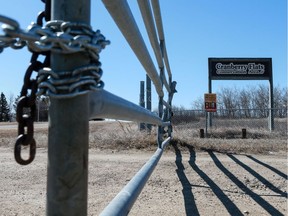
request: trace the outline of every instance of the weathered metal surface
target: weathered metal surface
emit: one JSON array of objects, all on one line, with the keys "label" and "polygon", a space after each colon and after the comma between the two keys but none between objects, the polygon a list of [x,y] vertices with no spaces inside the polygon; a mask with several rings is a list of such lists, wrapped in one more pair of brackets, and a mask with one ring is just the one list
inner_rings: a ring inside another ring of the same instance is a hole
[{"label": "weathered metal surface", "polygon": [[[49,124],[48,147],[48,168],[47,191],[47,206],[46,215],[50,216],[55,215],[87,215],[88,157],[89,112],[89,96],[86,94],[79,96],[65,99],[51,98],[51,104],[49,110]],[[72,0],[68,1],[64,0],[52,0],[52,20],[68,20],[72,22],[77,22],[90,23],[90,0]],[[83,53],[67,54],[57,54],[53,53],[51,56],[51,69],[55,72],[70,70],[89,64],[90,59]]]},{"label": "weathered metal surface", "polygon": [[90,119],[99,118],[104,118],[124,120],[131,121],[148,123],[156,125],[170,125],[170,122],[163,122],[162,119],[155,114],[150,111],[131,102],[117,96],[104,90],[98,90],[90,93],[90,113],[89,115]]},{"label": "weathered metal surface", "polygon": [[171,138],[169,137],[162,143],[161,147],[157,149],[155,153],[153,155],[146,163],[135,175],[129,182],[116,196],[102,212],[100,216],[123,216],[128,214],[137,198],[141,192],[152,173],[158,162],[159,161],[166,146],[169,142]]},{"label": "weathered metal surface", "polygon": [[161,87],[161,82],[158,74],[154,64],[140,32],[137,25],[129,6],[126,0],[102,0],[102,1],[122,33],[130,46],[141,63],[154,84],[158,95],[163,96],[164,94],[163,90]]}]

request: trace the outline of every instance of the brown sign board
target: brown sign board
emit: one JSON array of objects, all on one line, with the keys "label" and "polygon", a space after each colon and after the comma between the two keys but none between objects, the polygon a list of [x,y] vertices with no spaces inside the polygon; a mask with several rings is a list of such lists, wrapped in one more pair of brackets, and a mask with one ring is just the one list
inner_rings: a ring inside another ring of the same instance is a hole
[{"label": "brown sign board", "polygon": [[204,97],[205,109],[208,112],[215,112],[217,111],[216,94],[212,93],[207,93],[203,95],[205,96]]},{"label": "brown sign board", "polygon": [[250,80],[268,80],[272,79],[272,58],[208,58],[209,72],[209,78],[212,80]]}]

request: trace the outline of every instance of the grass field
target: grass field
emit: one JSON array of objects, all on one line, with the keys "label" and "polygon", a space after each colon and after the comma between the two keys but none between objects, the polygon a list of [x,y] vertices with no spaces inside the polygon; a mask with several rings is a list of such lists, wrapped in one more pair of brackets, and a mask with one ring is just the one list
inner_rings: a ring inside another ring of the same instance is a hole
[{"label": "grass field", "polygon": [[[262,128],[247,129],[247,139],[241,139],[241,132],[242,128],[238,126],[220,127],[219,126],[208,130],[208,138],[200,138],[199,133],[199,127],[191,123],[187,123],[174,126],[173,137],[172,143],[176,144],[186,150],[186,146],[193,146],[196,151],[207,150],[211,150],[226,153],[245,153],[270,154],[274,152],[285,153],[287,152],[287,132],[279,131],[276,130],[271,132]],[[113,150],[117,151],[133,149],[146,151],[155,150],[157,146],[156,141],[156,127],[153,127],[151,133],[141,132],[138,129],[138,124],[129,122],[111,121],[102,121],[104,122],[91,121],[90,123],[89,144],[90,148],[102,150]],[[0,123],[0,146],[5,147],[13,147],[17,136],[17,123]],[[47,147],[48,139],[48,123],[35,123],[35,139],[37,143],[37,147]],[[174,148],[168,146],[168,150],[172,150]]]}]

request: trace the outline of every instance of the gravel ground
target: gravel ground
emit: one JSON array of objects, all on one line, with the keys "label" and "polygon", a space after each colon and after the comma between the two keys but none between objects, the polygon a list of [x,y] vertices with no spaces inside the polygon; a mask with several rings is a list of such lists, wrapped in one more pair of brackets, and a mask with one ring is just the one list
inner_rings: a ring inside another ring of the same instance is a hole
[{"label": "gravel ground", "polygon": [[[175,147],[164,153],[159,163],[132,209],[129,215],[222,215],[287,215],[287,154],[261,155],[232,155],[213,152],[194,152],[192,148],[186,149]],[[35,161],[27,166],[19,166],[13,159],[13,149],[3,146],[0,150],[0,183],[0,215],[15,216],[45,215],[46,187],[47,159],[47,149],[38,147]],[[95,150],[90,150],[89,157],[89,176],[88,215],[98,215],[113,198],[154,153],[132,150],[119,152],[110,150],[101,151]]]}]

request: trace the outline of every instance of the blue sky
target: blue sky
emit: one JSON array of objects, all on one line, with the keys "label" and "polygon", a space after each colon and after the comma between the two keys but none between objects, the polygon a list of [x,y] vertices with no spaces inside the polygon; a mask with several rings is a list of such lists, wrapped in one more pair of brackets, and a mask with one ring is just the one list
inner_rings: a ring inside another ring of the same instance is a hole
[{"label": "blue sky", "polygon": [[[208,57],[272,57],[274,86],[287,87],[287,0],[182,0],[176,1],[160,0],[167,49],[174,81],[177,81],[177,93],[174,98],[174,105],[190,108],[193,101],[204,95],[208,90]],[[104,73],[102,79],[105,83],[105,89],[135,103],[139,103],[139,84],[141,80],[145,80],[145,71],[137,59],[100,0],[91,0],[92,4],[91,11],[91,24],[94,30],[99,29],[112,42],[100,54],[100,59]],[[31,56],[26,48],[19,50],[14,50],[7,48],[0,55],[0,90],[7,96],[11,94],[18,95],[21,89],[23,77]],[[22,29],[26,28],[31,22],[35,20],[38,12],[43,9],[43,3],[39,0],[25,0],[25,8],[22,0],[9,0],[1,3],[0,14],[5,15],[17,20],[20,24]],[[262,84],[268,85],[268,81],[249,81],[213,81],[212,86],[214,93],[225,87],[231,87],[242,88],[249,85]],[[139,10],[136,0],[128,0],[143,37],[154,61],[156,63]],[[157,107],[157,94],[153,91],[153,107]]]}]

